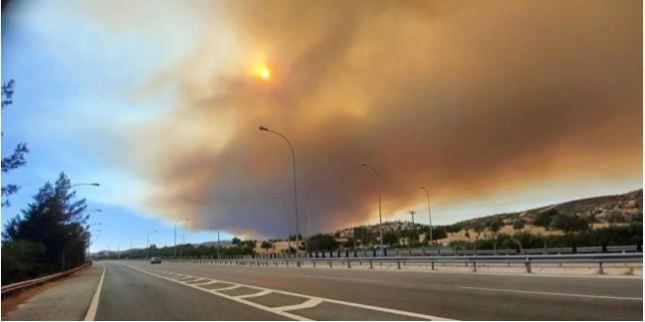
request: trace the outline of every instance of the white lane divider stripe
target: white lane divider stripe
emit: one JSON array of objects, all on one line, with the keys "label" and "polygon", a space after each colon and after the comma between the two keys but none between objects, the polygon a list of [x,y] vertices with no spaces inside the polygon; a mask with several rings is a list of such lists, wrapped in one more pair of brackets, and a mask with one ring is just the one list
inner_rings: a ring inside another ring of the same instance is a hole
[{"label": "white lane divider stripe", "polygon": [[642,301],[644,298],[632,297],[609,296],[593,295],[583,294],[565,293],[534,291],[518,290],[506,289],[486,288],[476,287],[460,286],[460,288],[465,289],[480,290],[484,291],[503,292],[515,293],[544,295],[555,296],[580,297],[587,298],[601,299],[622,300],[629,300]]},{"label": "white lane divider stripe", "polygon": [[212,291],[218,291],[216,292],[230,290],[242,287],[242,285],[234,285],[232,286],[226,287],[214,289],[209,290]]},{"label": "white lane divider stripe", "polygon": [[[426,320],[453,320],[451,319],[412,312],[367,305],[356,303],[317,297],[309,295],[271,289],[246,284],[220,280],[215,280],[224,283],[233,284],[246,287],[264,290],[268,290],[275,293],[320,300],[325,302],[360,308],[375,311],[399,315],[414,317]],[[278,314],[277,312],[292,314],[287,312],[294,309],[285,306],[286,310],[281,307],[268,307],[251,302],[243,299],[238,299],[242,302],[254,303],[254,307],[260,306],[265,310]],[[229,296],[222,293],[217,293],[213,292],[213,294],[220,295],[228,297]],[[194,285],[187,284],[183,284],[191,287]],[[136,268],[131,266],[132,269],[139,270]],[[310,320],[306,318],[300,317],[303,319]]]},{"label": "white lane divider stripe", "polygon": [[256,293],[244,295],[237,296],[237,298],[244,298],[259,297],[265,295],[266,295],[272,292],[271,290],[263,290],[261,291]]},{"label": "white lane divider stripe", "polygon": [[98,304],[106,271],[106,267],[103,267],[103,271],[96,290],[94,295],[93,296],[88,309],[84,318],[85,321],[94,321],[96,316],[96,313],[98,308]]},{"label": "white lane divider stripe", "polygon": [[279,307],[277,308],[283,311],[289,311],[303,309],[312,308],[316,306],[321,303],[322,303],[322,299],[318,298],[311,298],[304,302],[303,303],[294,305]]},{"label": "white lane divider stripe", "polygon": [[192,284],[192,285],[199,286],[203,286],[213,284],[217,282],[213,280],[209,280],[209,281],[201,283],[196,284]]},{"label": "white lane divider stripe", "polygon": [[205,292],[234,301],[265,311],[279,315],[290,319],[304,321],[309,321],[310,319],[294,314],[277,310],[243,299],[239,299],[233,296],[228,295],[221,293],[212,292],[209,290],[195,286],[195,285],[181,283],[173,279],[168,278],[164,276],[154,274],[144,270],[136,268],[132,266],[127,266],[136,271],[146,274],[152,275],[173,282]]}]

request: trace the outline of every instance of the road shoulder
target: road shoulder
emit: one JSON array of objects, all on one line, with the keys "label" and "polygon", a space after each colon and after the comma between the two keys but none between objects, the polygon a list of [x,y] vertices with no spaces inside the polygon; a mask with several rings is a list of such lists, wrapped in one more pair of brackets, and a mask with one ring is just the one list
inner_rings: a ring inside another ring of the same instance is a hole
[{"label": "road shoulder", "polygon": [[[67,277],[24,292],[11,299],[6,299],[13,302],[5,304],[3,300],[3,320],[83,320],[91,300],[94,294],[102,273],[103,267],[94,265],[90,267]],[[15,307],[15,302],[25,301],[20,304]]]}]

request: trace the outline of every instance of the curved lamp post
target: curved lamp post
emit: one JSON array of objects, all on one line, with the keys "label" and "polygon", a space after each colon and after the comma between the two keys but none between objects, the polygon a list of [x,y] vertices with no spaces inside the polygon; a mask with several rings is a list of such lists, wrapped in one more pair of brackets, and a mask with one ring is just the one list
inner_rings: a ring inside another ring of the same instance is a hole
[{"label": "curved lamp post", "polygon": [[98,186],[96,187],[100,186],[100,183],[95,182],[93,183],[78,183],[70,185],[70,189],[71,187],[80,186]]},{"label": "curved lamp post", "polygon": [[189,221],[189,219],[187,218],[184,218],[180,219],[176,219],[175,223],[174,224],[174,258],[176,258],[177,248],[177,224],[181,221]]},{"label": "curved lamp post", "polygon": [[428,190],[423,186],[421,186],[420,189],[425,191],[425,192],[427,199],[428,208],[429,222],[429,235],[430,245],[434,244],[433,243],[432,226],[432,222],[431,211],[429,194]]},{"label": "curved lamp post", "polygon": [[373,167],[366,163],[363,163],[360,165],[369,169],[374,173],[377,178],[378,182],[378,197],[379,219],[379,223],[380,243],[380,247],[382,251],[384,249],[383,242],[383,238],[382,219],[381,202],[380,179],[377,170]]},{"label": "curved lamp post", "polygon": [[259,130],[275,134],[283,138],[285,142],[289,145],[292,157],[293,169],[293,180],[294,202],[294,208],[296,227],[296,250],[297,252],[299,247],[300,241],[299,227],[298,218],[298,202],[297,191],[296,168],[296,163],[295,152],[293,146],[289,140],[282,134],[278,132],[269,129],[263,126],[259,126]]},{"label": "curved lamp post", "polygon": [[209,229],[218,231],[217,232],[217,258],[219,261],[220,257],[220,231],[214,227],[213,226],[209,226]]},{"label": "curved lamp post", "polygon": [[146,257],[150,258],[149,257],[149,247],[150,249],[149,242],[149,237],[151,233],[156,233],[159,231],[156,229],[147,233],[146,242]]},{"label": "curved lamp post", "polygon": [[[272,197],[272,199],[281,201],[283,205],[284,213],[286,216],[286,211],[287,205],[285,200],[281,198],[277,197]],[[290,239],[288,235],[287,238],[289,254],[291,252],[291,248]],[[287,229],[288,232],[289,229]],[[286,227],[288,228],[288,226]]]}]

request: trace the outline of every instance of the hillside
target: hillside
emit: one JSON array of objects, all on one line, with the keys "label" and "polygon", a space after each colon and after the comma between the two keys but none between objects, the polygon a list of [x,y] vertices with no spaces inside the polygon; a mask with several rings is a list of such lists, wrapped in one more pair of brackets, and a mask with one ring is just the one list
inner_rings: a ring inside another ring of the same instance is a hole
[{"label": "hillside", "polygon": [[[466,240],[479,235],[490,235],[494,226],[499,233],[512,233],[518,230],[546,235],[562,235],[566,231],[571,231],[589,227],[593,229],[613,225],[625,225],[632,222],[642,222],[642,212],[643,190],[640,189],[623,194],[594,197],[570,201],[517,212],[489,215],[463,221],[448,225],[434,227],[435,238],[439,244],[447,244],[453,241]],[[344,240],[354,237],[354,232],[358,233],[357,238],[362,238],[360,234],[375,236],[378,232],[378,225],[368,225],[366,226],[352,227],[339,230],[334,233],[337,239]],[[414,224],[414,228],[410,222],[383,222],[385,232],[415,230],[423,233],[419,237],[421,241],[425,240],[426,225]]]}]

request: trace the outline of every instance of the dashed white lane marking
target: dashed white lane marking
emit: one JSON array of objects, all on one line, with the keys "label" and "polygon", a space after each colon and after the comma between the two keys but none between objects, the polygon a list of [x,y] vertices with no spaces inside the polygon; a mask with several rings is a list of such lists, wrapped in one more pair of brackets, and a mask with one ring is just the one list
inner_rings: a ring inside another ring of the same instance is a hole
[{"label": "dashed white lane marking", "polygon": [[98,307],[98,304],[103,283],[105,275],[106,269],[107,268],[103,267],[103,271],[96,290],[94,295],[93,296],[88,309],[84,318],[85,321],[94,321]]},{"label": "dashed white lane marking", "polygon": [[168,278],[162,275],[153,273],[146,270],[137,268],[132,266],[127,266],[132,269],[143,273],[151,275],[203,291],[257,308],[266,311],[297,320],[309,320],[311,319],[287,312],[293,310],[314,307],[323,302],[331,303],[360,308],[375,311],[405,316],[418,318],[426,320],[452,320],[445,318],[417,313],[362,304],[331,299],[296,293],[265,288],[258,286],[213,279],[213,281],[218,282],[232,284],[239,287],[243,286],[267,291],[270,293],[274,293],[307,298],[310,299],[301,304],[281,307],[270,307],[252,302],[238,296],[231,296],[223,293],[215,292],[223,289],[209,290]]},{"label": "dashed white lane marking", "polygon": [[132,269],[140,272],[146,274],[158,277],[172,282],[179,283],[188,287],[192,287],[192,288],[222,297],[227,299],[241,303],[255,308],[282,316],[290,319],[304,321],[311,320],[304,317],[264,306],[244,299],[239,299],[233,296],[230,296],[223,293],[212,292],[209,290],[202,288],[189,284],[182,283],[173,279],[168,278],[148,271],[129,266]]},{"label": "dashed white lane marking", "polygon": [[367,282],[376,283],[383,283],[383,281],[381,280],[371,279],[353,278],[333,277],[321,275],[311,275],[299,274],[295,274],[295,276],[307,278],[320,279],[340,280],[345,281]]},{"label": "dashed white lane marking", "polygon": [[262,290],[262,291],[255,293],[246,295],[242,295],[236,297],[238,298],[246,298],[257,297],[261,296],[266,295],[272,292],[271,290]]},{"label": "dashed white lane marking", "polygon": [[209,290],[212,291],[217,291],[217,292],[221,291],[225,291],[234,289],[242,287],[242,285],[235,285],[227,287],[226,287],[214,289]]},{"label": "dashed white lane marking", "polygon": [[632,297],[606,296],[596,295],[581,294],[569,293],[545,292],[539,291],[532,291],[518,290],[506,289],[486,288],[476,287],[460,286],[460,288],[465,289],[480,290],[484,291],[503,292],[515,293],[544,295],[555,296],[580,297],[585,298],[603,299],[620,300],[629,300],[642,301],[644,298]]},{"label": "dashed white lane marking", "polygon": [[193,285],[198,286],[203,286],[216,283],[216,281],[212,280],[210,280],[207,282],[197,284],[193,284]]},{"label": "dashed white lane marking", "polygon": [[294,305],[281,307],[282,310],[287,311],[303,309],[312,308],[322,303],[322,299],[318,298],[312,298],[302,303]]}]

